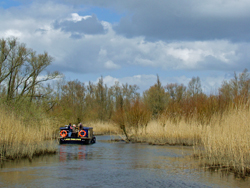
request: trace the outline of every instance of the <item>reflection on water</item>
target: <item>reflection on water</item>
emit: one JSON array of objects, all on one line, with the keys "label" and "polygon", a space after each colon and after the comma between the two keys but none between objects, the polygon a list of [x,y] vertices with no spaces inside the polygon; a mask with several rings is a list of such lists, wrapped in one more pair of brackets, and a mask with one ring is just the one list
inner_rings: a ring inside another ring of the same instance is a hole
[{"label": "reflection on water", "polygon": [[197,162],[189,157],[192,152],[192,147],[186,147],[158,146],[153,146],[145,144],[138,144],[112,143],[108,141],[109,137],[105,136],[99,136],[95,145],[58,145],[58,155],[52,155],[36,158],[31,162],[27,160],[23,160],[5,163],[0,170],[0,187],[119,187],[210,187],[248,187],[249,182],[241,180],[234,179],[232,175],[222,177],[222,173],[212,173],[198,168]]},{"label": "reflection on water", "polygon": [[61,145],[59,148],[59,161],[61,162],[65,162],[71,160],[81,160],[86,159],[88,155],[90,155],[87,151],[86,147],[88,147],[89,146],[83,145],[75,145],[78,147],[71,147],[69,152],[68,150],[68,147],[70,146],[66,145]]}]

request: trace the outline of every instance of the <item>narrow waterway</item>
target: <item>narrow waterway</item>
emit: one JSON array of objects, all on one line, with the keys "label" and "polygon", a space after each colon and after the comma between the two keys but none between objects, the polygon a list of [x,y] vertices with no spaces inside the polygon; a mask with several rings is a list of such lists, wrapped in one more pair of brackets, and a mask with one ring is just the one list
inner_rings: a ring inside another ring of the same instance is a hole
[{"label": "narrow waterway", "polygon": [[4,163],[0,171],[0,187],[18,187],[16,188],[30,187],[107,187],[175,187],[249,187],[250,182],[247,180],[241,180],[233,178],[233,174],[224,176],[219,172],[209,172],[199,168],[197,162],[189,157],[192,153],[192,147],[159,146],[155,146],[144,144],[128,144],[121,142],[115,142],[111,143],[108,136],[98,136],[96,145],[58,145],[59,154],[39,157],[33,159],[31,163],[29,160],[12,161]]}]

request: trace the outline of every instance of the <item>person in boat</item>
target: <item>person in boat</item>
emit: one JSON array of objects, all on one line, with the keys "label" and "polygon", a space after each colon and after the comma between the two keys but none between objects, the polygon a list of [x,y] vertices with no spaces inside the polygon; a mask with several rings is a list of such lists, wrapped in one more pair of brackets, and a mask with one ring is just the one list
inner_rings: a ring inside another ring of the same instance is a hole
[{"label": "person in boat", "polygon": [[72,132],[73,128],[72,129],[71,123],[69,123],[68,128],[68,137],[71,137]]},{"label": "person in boat", "polygon": [[76,125],[74,124],[73,123],[72,130],[72,135],[70,136],[75,137],[77,136],[77,134]]},{"label": "person in boat", "polygon": [[73,133],[76,133],[76,126],[77,125],[73,124]]},{"label": "person in boat", "polygon": [[81,122],[79,125],[79,131],[83,129],[83,126]]}]

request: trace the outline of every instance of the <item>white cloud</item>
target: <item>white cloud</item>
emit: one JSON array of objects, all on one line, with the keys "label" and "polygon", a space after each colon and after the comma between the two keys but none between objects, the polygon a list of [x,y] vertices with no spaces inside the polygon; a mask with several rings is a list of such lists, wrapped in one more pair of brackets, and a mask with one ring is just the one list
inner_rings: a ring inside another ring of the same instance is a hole
[{"label": "white cloud", "polygon": [[10,29],[3,32],[3,38],[8,38],[14,36],[20,38],[22,37],[22,32],[21,32],[18,30]]},{"label": "white cloud", "polygon": [[115,78],[111,76],[105,76],[103,79],[104,84],[105,84],[109,87],[113,86],[113,84],[114,86],[116,82],[119,82],[119,79],[117,78]]},{"label": "white cloud", "polygon": [[[26,43],[28,47],[32,48],[40,53],[46,51],[55,58],[52,68],[58,70],[70,75],[75,73],[84,74],[86,73],[100,75],[110,75],[104,77],[104,81],[110,84],[119,81],[123,83],[135,84],[139,85],[141,89],[147,89],[156,82],[156,78],[157,70],[183,71],[183,73],[177,77],[167,78],[162,78],[162,83],[166,84],[170,82],[174,82],[187,84],[191,76],[185,76],[186,71],[214,70],[221,71],[227,70],[232,71],[238,71],[247,68],[250,70],[249,57],[250,43],[244,42],[237,42],[233,43],[226,40],[220,40],[172,41],[168,42],[160,40],[156,41],[148,41],[142,36],[127,38],[116,33],[109,22],[97,18],[96,21],[103,26],[105,33],[99,34],[88,34],[78,38],[72,38],[70,33],[64,32],[53,27],[53,23],[57,20],[69,20],[77,22],[91,18],[92,16],[79,14],[77,9],[72,6],[70,6],[49,2],[42,4],[34,3],[27,7],[23,7],[16,9],[3,10],[0,15],[1,26],[0,31],[0,38],[6,38],[12,36],[20,38],[20,41]],[[213,87],[223,79],[223,75],[219,78],[218,76],[213,79],[208,77],[201,80],[209,87]],[[139,67],[147,68],[148,72],[144,74],[135,72],[131,73],[135,66]],[[121,71],[115,74],[123,73],[118,79],[109,74],[111,70]],[[124,76],[124,68],[126,68],[128,76]],[[151,69],[155,70],[151,73]]]},{"label": "white cloud", "polygon": [[[51,26],[56,17],[52,17],[46,21],[35,20],[31,17],[22,20],[23,25],[7,24],[13,19],[18,19],[10,16],[11,20],[6,19],[5,21],[0,17],[5,27],[0,27],[0,37],[8,37],[12,35],[18,37],[30,47],[41,53],[45,50],[55,58],[55,63],[59,69],[63,68],[73,72],[82,72],[87,71],[96,72],[121,68],[125,66],[133,66],[135,65],[147,67],[156,67],[164,69],[193,70],[208,69],[206,68],[217,69],[223,69],[224,65],[233,67],[237,62],[242,61],[239,50],[243,44],[239,43],[231,43],[225,40],[204,41],[176,42],[171,42],[167,43],[162,41],[152,42],[145,41],[143,37],[128,38],[118,35],[112,30],[111,25],[107,22],[100,22],[107,28],[107,33],[98,35],[87,35],[79,39],[70,38],[70,34],[54,29]],[[85,16],[80,16],[76,13],[72,13],[72,19],[78,21],[87,17]],[[209,67],[207,58],[212,58],[217,61]],[[244,42],[244,48],[250,49],[250,44]],[[240,70],[246,68],[239,65]],[[15,13],[9,12],[11,16]],[[64,16],[66,20],[68,14]]]},{"label": "white cloud", "polygon": [[106,67],[104,68],[111,69],[119,69],[120,67],[120,66],[116,64],[112,61],[108,60],[110,61],[105,62],[104,66]]},{"label": "white cloud", "polygon": [[75,21],[73,22],[78,22],[82,20],[83,19],[85,20],[92,17],[90,15],[82,16],[81,16],[77,13],[72,13],[71,16],[71,18],[65,20]]}]

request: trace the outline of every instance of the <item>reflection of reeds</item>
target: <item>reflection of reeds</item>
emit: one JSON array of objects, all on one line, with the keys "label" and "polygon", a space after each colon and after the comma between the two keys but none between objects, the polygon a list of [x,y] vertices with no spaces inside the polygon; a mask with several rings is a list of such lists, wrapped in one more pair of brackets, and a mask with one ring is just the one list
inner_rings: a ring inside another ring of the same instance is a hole
[{"label": "reflection of reeds", "polygon": [[56,153],[56,144],[54,140],[52,140],[53,136],[53,131],[51,126],[53,125],[51,121],[45,118],[38,125],[36,121],[28,124],[25,124],[12,113],[8,113],[0,108],[0,128],[1,132],[0,141],[0,155],[1,159],[14,159],[18,158],[27,157],[31,159],[34,155],[37,155],[47,153]]}]

